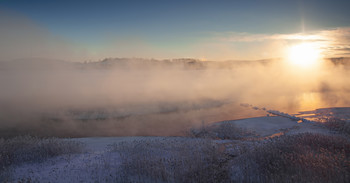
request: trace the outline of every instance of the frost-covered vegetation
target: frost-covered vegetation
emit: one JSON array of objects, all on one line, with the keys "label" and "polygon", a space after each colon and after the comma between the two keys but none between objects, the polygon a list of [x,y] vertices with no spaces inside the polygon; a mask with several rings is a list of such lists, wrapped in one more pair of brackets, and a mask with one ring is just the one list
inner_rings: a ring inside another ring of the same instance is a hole
[{"label": "frost-covered vegetation", "polygon": [[350,123],[349,121],[333,118],[331,119],[329,119],[324,123],[326,127],[331,128],[329,129],[334,130],[345,134],[350,135]]},{"label": "frost-covered vegetation", "polygon": [[348,182],[350,179],[350,141],[345,138],[337,136],[331,136],[318,134],[304,133],[303,134],[283,136],[270,139],[258,143],[233,161],[231,172],[231,180],[235,182]]},{"label": "frost-covered vegetation", "polygon": [[224,153],[220,152],[218,145],[209,140],[205,139],[173,138],[166,140],[166,138],[159,138],[161,139],[145,140],[138,140],[118,143],[111,145],[111,150],[120,154],[122,165],[117,177],[115,181],[118,182],[227,182],[228,180],[227,168],[225,163],[226,159]]},{"label": "frost-covered vegetation", "polygon": [[55,138],[41,138],[29,136],[21,136],[8,139],[0,139],[0,182],[6,180],[6,175],[5,174],[8,167],[13,166],[19,165],[23,163],[32,163],[41,162],[49,158],[65,154],[76,153],[80,153],[83,149],[83,145],[77,142]]},{"label": "frost-covered vegetation", "polygon": [[208,139],[204,139],[172,138],[172,140],[161,138],[154,140],[140,140],[116,143],[110,146],[111,152],[119,152],[122,163],[114,180],[117,182],[347,182],[350,177],[350,140],[340,136],[306,133],[301,134],[280,136],[265,140],[253,141],[242,141],[242,143],[232,143],[229,149],[228,147],[222,149],[223,145]]},{"label": "frost-covered vegetation", "polygon": [[[233,121],[225,121],[206,126],[206,125],[190,130],[188,137],[102,137],[78,138],[74,141],[53,138],[43,139],[27,136],[0,140],[1,155],[1,181],[16,182],[30,181],[39,182],[190,182],[306,182],[348,182],[350,178],[350,137],[343,133],[334,133],[319,123],[297,123],[288,118],[276,117],[262,117]],[[260,131],[256,129],[252,130],[251,125],[259,125]],[[342,129],[344,125],[337,125],[337,129]],[[83,152],[81,143],[86,144]],[[287,127],[284,123],[291,123]]]},{"label": "frost-covered vegetation", "polygon": [[[62,154],[80,152],[81,146],[73,142],[54,139],[39,139],[31,137],[22,137],[9,140],[1,140],[2,148],[6,143],[8,147],[17,147],[20,151],[12,150],[17,158],[11,165],[19,165],[17,169],[12,171],[14,177],[2,177],[2,180],[17,181],[26,180],[57,182],[340,182],[350,181],[350,142],[348,138],[337,135],[330,135],[306,133],[292,135],[285,135],[267,139],[245,140],[215,140],[208,138],[169,137],[134,137],[110,138],[108,142],[113,142],[105,150],[97,149],[93,152],[78,154],[66,161],[59,159],[46,159],[50,157],[58,156]],[[29,162],[24,166],[20,166],[19,159]],[[31,155],[28,159],[27,154]]]}]

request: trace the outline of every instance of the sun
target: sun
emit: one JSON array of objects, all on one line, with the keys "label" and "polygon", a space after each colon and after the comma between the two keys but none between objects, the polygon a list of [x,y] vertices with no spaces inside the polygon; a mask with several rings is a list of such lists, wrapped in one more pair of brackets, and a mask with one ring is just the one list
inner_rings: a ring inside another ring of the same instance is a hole
[{"label": "sun", "polygon": [[321,56],[321,52],[317,45],[312,43],[303,43],[299,44],[289,47],[288,51],[287,56],[288,61],[294,65],[299,66],[305,68],[314,66]]}]

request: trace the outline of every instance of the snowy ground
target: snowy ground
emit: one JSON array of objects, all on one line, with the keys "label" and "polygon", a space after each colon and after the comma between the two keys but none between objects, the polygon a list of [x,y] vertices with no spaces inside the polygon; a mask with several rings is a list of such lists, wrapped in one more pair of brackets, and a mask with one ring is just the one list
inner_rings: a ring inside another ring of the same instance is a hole
[{"label": "snowy ground", "polygon": [[[154,153],[167,152],[173,151],[178,147],[175,143],[181,143],[185,141],[193,141],[193,138],[185,137],[91,137],[87,138],[79,138],[71,139],[85,144],[85,149],[84,153],[78,154],[63,155],[58,157],[52,158],[44,162],[26,164],[22,164],[16,167],[12,167],[8,173],[9,179],[12,182],[24,181],[41,182],[111,182],[115,181],[122,164],[121,160],[120,153],[111,150],[111,145],[126,142],[126,143],[141,142],[149,143],[174,144],[173,149],[168,149],[168,151],[164,151],[164,149],[155,149]],[[257,139],[262,139],[282,135],[286,135],[307,132],[328,134],[332,132],[317,123],[311,122],[299,122],[284,116],[268,116],[229,121],[225,121],[225,123],[232,123],[237,127],[252,132],[251,136],[247,136],[246,139],[252,138]],[[232,147],[237,143],[237,140],[216,140],[211,140],[212,143],[223,146],[222,151],[232,151]],[[219,122],[214,125],[219,125],[224,122]]]},{"label": "snowy ground", "polygon": [[[145,154],[142,158],[148,158],[171,159],[176,158],[183,160],[190,158],[189,153],[197,153],[195,154],[205,153],[201,146],[206,143],[213,143],[205,139],[200,139],[184,137],[95,137],[93,138],[80,138],[68,139],[84,143],[86,151],[80,154],[63,155],[55,158],[48,159],[47,161],[39,163],[29,163],[20,165],[12,168],[8,174],[10,182],[19,182],[23,181],[36,182],[107,182],[135,182],[140,182],[145,177],[128,177],[125,181],[121,175],[120,177],[123,158],[123,153],[116,152],[113,148],[123,151],[123,148],[118,148],[119,144],[121,147],[123,143],[127,144],[126,155]],[[145,181],[149,183],[154,181]],[[144,150],[146,152],[140,152]],[[186,150],[183,149],[185,146]]]},{"label": "snowy ground", "polygon": [[240,120],[231,121],[229,122],[235,124],[239,128],[245,129],[248,131],[252,132],[253,135],[260,138],[263,137],[268,137],[283,133],[284,134],[291,134],[308,132],[317,133],[330,133],[328,129],[325,128],[317,123],[309,122],[298,122],[285,117],[277,116],[270,116],[266,117],[261,117],[244,119]]},{"label": "snowy ground", "polygon": [[329,119],[338,119],[350,122],[350,107],[337,107],[335,108],[324,108],[318,109],[311,111],[304,111],[299,113],[298,116],[299,116],[312,120],[322,122],[326,121]]}]

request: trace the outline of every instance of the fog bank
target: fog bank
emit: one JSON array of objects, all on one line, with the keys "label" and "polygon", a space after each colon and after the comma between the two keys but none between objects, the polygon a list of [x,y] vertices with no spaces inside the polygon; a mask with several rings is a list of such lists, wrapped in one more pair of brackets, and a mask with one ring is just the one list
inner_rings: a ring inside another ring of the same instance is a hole
[{"label": "fog bank", "polygon": [[249,110],[241,107],[239,103],[249,103],[258,106],[292,113],[299,111],[325,107],[349,106],[350,102],[349,71],[346,59],[335,61],[324,60],[317,66],[307,69],[293,68],[282,60],[207,62],[190,59],[164,60],[136,59],[123,59],[119,58],[87,63],[76,63],[43,59],[24,59],[0,63],[0,129],[1,136],[6,136],[26,133],[47,136],[114,136],[137,135],[184,135],[189,128],[200,125],[217,121],[265,115],[261,112]]}]

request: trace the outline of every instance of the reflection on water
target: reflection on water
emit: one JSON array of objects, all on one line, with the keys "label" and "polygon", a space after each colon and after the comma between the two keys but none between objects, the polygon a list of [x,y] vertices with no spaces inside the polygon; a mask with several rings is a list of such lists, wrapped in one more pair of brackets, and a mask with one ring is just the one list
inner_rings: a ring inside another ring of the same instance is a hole
[{"label": "reflection on water", "polygon": [[312,92],[308,93],[304,93],[300,95],[300,105],[298,111],[302,111],[313,110],[321,108],[343,107],[349,107],[350,105],[350,92]]},{"label": "reflection on water", "polygon": [[[282,96],[276,96],[271,99],[267,99],[260,103],[256,104],[254,102],[247,104],[242,104],[242,109],[235,112],[244,114],[246,110],[251,111],[250,116],[244,116],[247,117],[257,117],[267,115],[269,110],[275,111],[292,115],[314,121],[325,121],[330,118],[334,118],[346,120],[350,120],[350,92],[345,92],[333,91],[331,92],[304,92],[298,95],[292,96],[280,95]],[[237,119],[237,115],[231,115],[232,120]]]},{"label": "reflection on water", "polygon": [[313,121],[322,122],[326,122],[331,120],[335,120],[350,121],[350,107],[336,107],[334,108],[323,108],[310,111],[305,111],[299,113],[301,114],[297,116]]},{"label": "reflection on water", "polygon": [[328,107],[330,107],[326,105],[322,99],[321,94],[321,93],[314,92],[311,92],[307,93],[302,93],[299,97],[300,104],[298,108],[298,112],[299,111],[313,110],[319,108]]},{"label": "reflection on water", "polygon": [[289,113],[297,113],[303,111],[308,111],[317,109],[322,108],[345,107],[350,107],[350,92],[305,92],[295,96],[277,96],[273,99],[268,102],[264,101],[264,103],[256,104],[260,107],[265,107],[269,109],[277,110]]}]

